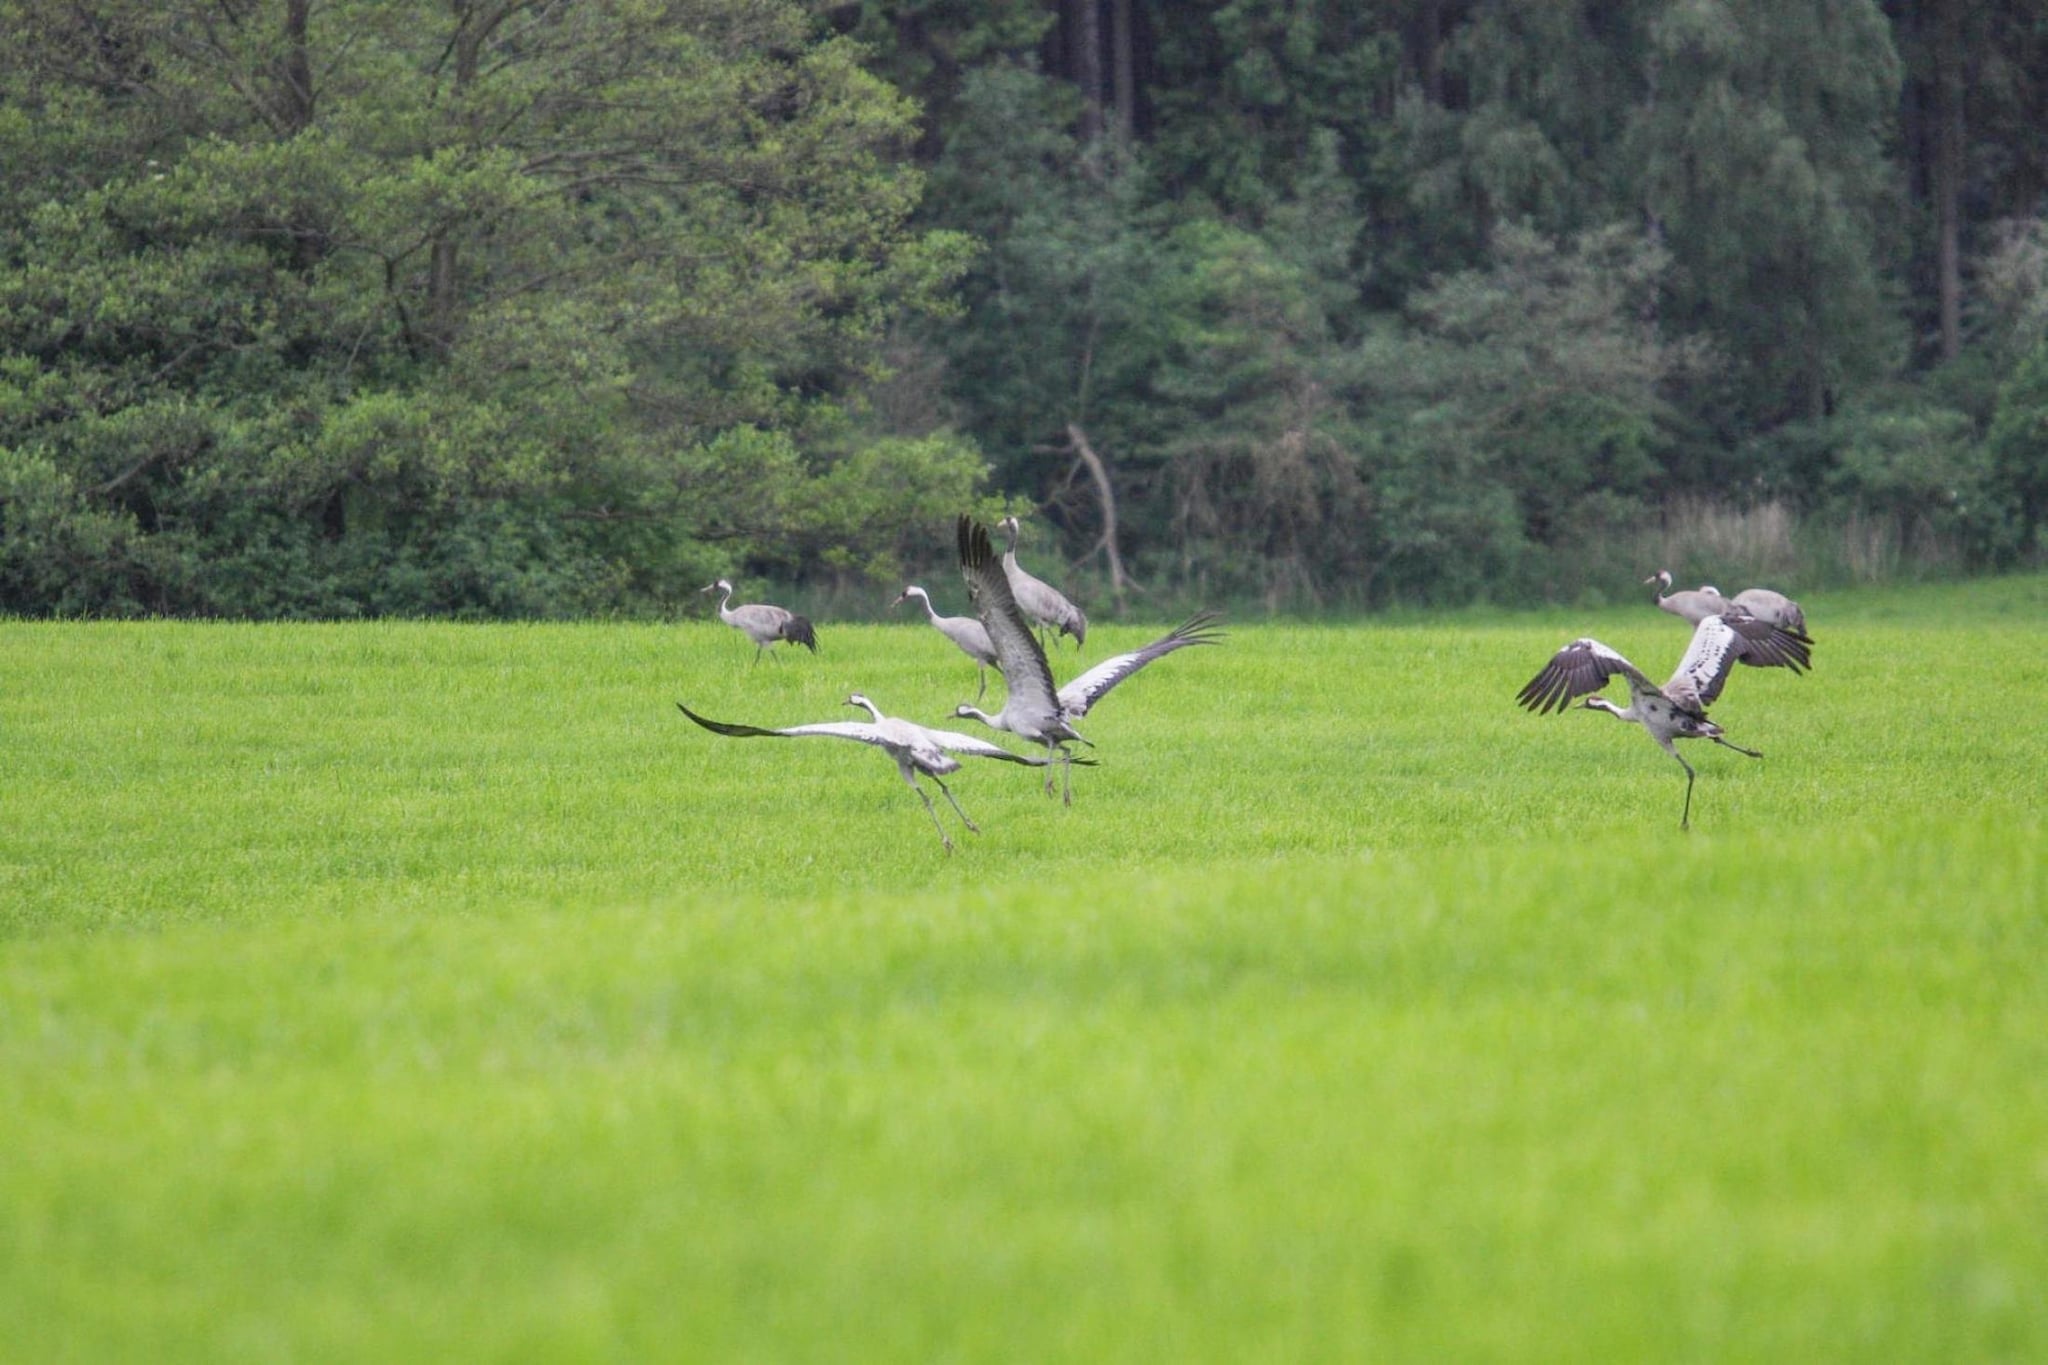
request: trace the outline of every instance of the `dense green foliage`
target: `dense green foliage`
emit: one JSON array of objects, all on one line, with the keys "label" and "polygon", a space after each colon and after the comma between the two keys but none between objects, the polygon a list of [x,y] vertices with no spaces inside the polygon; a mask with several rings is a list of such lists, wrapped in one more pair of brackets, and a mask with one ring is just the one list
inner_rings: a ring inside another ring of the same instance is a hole
[{"label": "dense green foliage", "polygon": [[1840,579],[2007,566],[2042,553],[2046,489],[2048,22],[2021,0],[1579,0],[1515,5],[1423,0],[1365,9],[1328,0],[953,0],[370,3],[366,0],[0,0],[11,41],[0,54],[0,610],[272,616],[669,612],[716,571],[766,576],[843,596],[925,565],[949,514],[986,496],[1041,510],[1033,551],[1096,606],[1223,596],[1285,606],[1592,598],[1667,561],[1681,578]]},{"label": "dense green foliage", "polygon": [[[1528,716],[1511,693],[1560,640],[1588,628],[1650,666],[1675,658],[1685,630],[1644,604],[1533,621],[1471,615],[1332,629],[1258,625],[1156,664],[1089,717],[1099,759],[1064,810],[1015,768],[970,767],[953,787],[984,828],[949,859],[885,761],[848,743],[719,740],[678,717],[675,697],[729,719],[781,723],[839,714],[850,685],[911,716],[936,716],[972,689],[972,669],[924,624],[826,629],[821,651],[751,667],[744,642],[717,625],[1,623],[0,982],[0,1307],[13,1353],[34,1359],[1556,1359],[2030,1360],[2048,1351],[2047,1270],[2048,862],[2042,816],[2048,723],[2029,705],[1984,726],[1979,698],[1916,660],[1965,657],[2021,698],[2048,689],[2040,578],[1809,598],[1820,646],[1811,676],[1742,672],[1715,711],[1763,760],[1705,750],[1690,837],[1675,831],[1681,776],[1644,737],[1600,715]],[[1148,627],[1103,625],[1101,650],[1145,639]]]},{"label": "dense green foliage", "polygon": [[969,249],[963,239],[907,229],[920,178],[903,157],[915,110],[791,5],[726,3],[636,5],[305,3],[259,6],[150,4],[8,5],[0,187],[0,446],[5,446],[0,600],[25,609],[325,616],[369,612],[559,613],[658,600],[708,579],[719,541],[758,540],[794,561],[806,537],[864,560],[887,554],[911,509],[871,507],[890,470],[950,511],[973,496],[980,463],[938,437],[851,443],[842,407],[890,316],[936,303]]}]

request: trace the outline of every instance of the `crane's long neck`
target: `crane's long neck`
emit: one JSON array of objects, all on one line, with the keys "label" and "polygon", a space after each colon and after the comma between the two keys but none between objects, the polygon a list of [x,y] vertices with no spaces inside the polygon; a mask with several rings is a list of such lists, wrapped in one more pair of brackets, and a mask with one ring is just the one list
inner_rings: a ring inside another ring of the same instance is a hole
[{"label": "crane's long neck", "polygon": [[1628,708],[1620,707],[1606,697],[1595,695],[1586,698],[1583,704],[1586,709],[1605,711],[1620,720],[1633,721],[1639,719],[1633,701]]},{"label": "crane's long neck", "polygon": [[1007,543],[1003,558],[1006,565],[1012,568],[1016,567],[1016,553],[1020,533],[1020,529],[1014,520],[1006,523]]},{"label": "crane's long neck", "polygon": [[730,600],[734,591],[732,585],[726,584],[723,589],[723,593],[717,608],[718,614],[722,620],[730,624],[733,619],[733,614],[729,608]]},{"label": "crane's long neck", "polygon": [[990,728],[1007,732],[1013,732],[1006,716],[1001,714],[991,715],[977,707],[967,704],[960,704],[955,713],[962,718],[974,718]]},{"label": "crane's long neck", "polygon": [[926,608],[928,618],[934,625],[938,625],[942,619],[935,609],[927,593],[921,591],[916,594]]},{"label": "crane's long neck", "polygon": [[853,703],[866,709],[874,722],[878,724],[883,720],[883,716],[878,707],[868,698],[862,696],[853,699]]}]

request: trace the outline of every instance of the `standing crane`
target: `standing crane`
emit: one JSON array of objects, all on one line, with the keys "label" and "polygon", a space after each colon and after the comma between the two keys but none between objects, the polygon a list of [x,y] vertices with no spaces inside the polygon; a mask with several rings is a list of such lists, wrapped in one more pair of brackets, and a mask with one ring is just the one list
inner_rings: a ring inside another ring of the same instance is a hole
[{"label": "standing crane", "polygon": [[[1219,643],[1223,635],[1212,627],[1216,614],[1202,611],[1165,636],[1131,652],[1111,657],[1056,691],[1046,656],[1010,588],[1008,576],[994,556],[987,529],[963,515],[958,524],[959,551],[970,595],[996,650],[1007,693],[1003,707],[994,716],[963,702],[954,713],[1045,746],[1069,765],[1073,762],[1068,743],[1088,743],[1072,726],[1117,684],[1157,658],[1187,646]],[[1065,774],[1064,801],[1071,805],[1071,770]],[[1053,790],[1049,770],[1045,790]]]},{"label": "standing crane", "polygon": [[1732,600],[1736,606],[1745,608],[1754,616],[1781,628],[1802,635],[1806,635],[1806,623],[1803,610],[1797,602],[1774,590],[1765,588],[1749,588],[1738,592]]},{"label": "standing crane", "polygon": [[980,701],[985,694],[988,666],[999,665],[999,660],[987,630],[978,618],[962,616],[943,616],[937,613],[926,590],[920,586],[910,584],[891,604],[892,608],[913,597],[922,600],[931,624],[977,664],[980,680],[976,701]]},{"label": "standing crane", "polygon": [[1708,615],[1724,613],[1732,605],[1763,621],[1794,634],[1806,635],[1806,622],[1801,606],[1783,594],[1767,588],[1748,588],[1729,598],[1709,584],[1696,590],[1671,593],[1672,575],[1668,570],[1660,570],[1642,582],[1658,584],[1660,590],[1655,600],[1658,607],[1695,624]]},{"label": "standing crane", "polygon": [[954,847],[937,816],[933,802],[916,780],[919,773],[931,778],[940,788],[968,831],[979,833],[979,828],[965,813],[942,778],[962,766],[955,753],[1034,766],[1048,766],[1054,759],[1016,754],[997,745],[962,733],[930,729],[901,718],[886,717],[868,697],[855,691],[846,700],[846,705],[864,708],[872,718],[867,721],[826,722],[771,729],[713,721],[699,715],[679,701],[678,706],[688,718],[708,731],[730,737],[827,737],[851,740],[880,748],[895,762],[898,772],[923,802],[949,855]]},{"label": "standing crane", "polygon": [[815,654],[817,650],[816,636],[811,621],[780,606],[765,604],[743,604],[737,607],[729,607],[734,588],[728,580],[722,578],[703,589],[702,593],[723,592],[716,614],[722,621],[746,634],[758,646],[753,662],[758,664],[763,652],[771,645],[781,642],[803,645]]},{"label": "standing crane", "polygon": [[1060,592],[1029,573],[1018,564],[1016,556],[1020,525],[1016,516],[1007,516],[997,524],[1008,533],[1008,545],[1002,559],[1002,566],[1012,594],[1027,620],[1037,627],[1073,635],[1079,648],[1085,641],[1087,621],[1080,609]]},{"label": "standing crane", "polygon": [[[1697,625],[1691,642],[1672,677],[1661,688],[1620,653],[1592,638],[1579,638],[1564,646],[1518,694],[1518,703],[1538,714],[1564,710],[1573,699],[1584,697],[1583,705],[1641,725],[1649,736],[1684,769],[1688,779],[1680,829],[1689,828],[1689,808],[1696,771],[1676,750],[1675,740],[1704,738],[1754,758],[1762,754],[1728,742],[1721,728],[1706,718],[1706,709],[1719,695],[1737,656],[1760,666],[1806,667],[1809,663],[1807,644],[1746,613],[1706,616]],[[1626,678],[1632,696],[1626,709],[1597,694],[1616,673]]]}]

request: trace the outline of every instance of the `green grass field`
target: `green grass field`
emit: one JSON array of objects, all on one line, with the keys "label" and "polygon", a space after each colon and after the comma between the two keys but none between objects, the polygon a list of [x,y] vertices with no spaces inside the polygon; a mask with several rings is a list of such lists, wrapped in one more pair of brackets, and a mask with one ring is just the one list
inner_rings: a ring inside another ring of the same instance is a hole
[{"label": "green grass field", "polygon": [[[820,626],[823,651],[748,667],[752,647],[722,626],[0,624],[0,1358],[11,1360],[2012,1360],[2048,1358],[2048,578],[1960,586],[1807,597],[1818,645],[1812,676],[1742,670],[1713,714],[1759,761],[1698,744],[1692,833],[1676,830],[1684,775],[1637,730],[1596,714],[1526,715],[1513,693],[1566,638],[1593,632],[1662,678],[1687,630],[1654,610],[1413,618],[1343,627],[1238,624],[1223,648],[1182,651],[1122,687],[1088,721],[1101,766],[1077,771],[1070,810],[1011,765],[969,764],[952,786],[982,828],[949,859],[884,757],[849,743],[721,740],[674,709],[767,726],[846,716],[848,690],[930,723],[973,694],[974,670],[927,626]],[[1157,632],[1101,626],[1087,662]]]}]

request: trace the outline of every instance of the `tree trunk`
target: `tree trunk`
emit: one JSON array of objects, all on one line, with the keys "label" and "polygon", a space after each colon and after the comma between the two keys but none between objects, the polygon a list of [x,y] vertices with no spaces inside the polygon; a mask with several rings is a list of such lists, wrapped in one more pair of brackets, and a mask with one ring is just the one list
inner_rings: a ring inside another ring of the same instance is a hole
[{"label": "tree trunk", "polygon": [[1961,353],[1961,217],[1966,155],[1964,53],[1960,11],[1962,0],[1937,0],[1933,62],[1934,135],[1932,188],[1936,201],[1938,227],[1937,264],[1941,355],[1944,361],[1954,361]]},{"label": "tree trunk", "polygon": [[294,136],[312,125],[314,110],[314,92],[308,45],[308,21],[311,0],[288,0],[285,13],[284,36],[284,53],[279,67],[280,122],[287,136]]},{"label": "tree trunk", "polygon": [[1079,133],[1084,143],[1100,136],[1104,129],[1103,108],[1104,87],[1100,0],[1068,0],[1065,9],[1071,25],[1068,46],[1071,59],[1071,77],[1082,94],[1083,104]]},{"label": "tree trunk", "polygon": [[1445,95],[1441,61],[1443,44],[1441,0],[1425,0],[1422,7],[1419,61],[1421,81],[1426,99],[1433,106],[1442,107]]},{"label": "tree trunk", "polygon": [[1112,93],[1115,113],[1115,132],[1120,142],[1127,146],[1134,140],[1136,101],[1134,40],[1132,26],[1131,0],[1112,0],[1111,25],[1113,88]]},{"label": "tree trunk", "polygon": [[[459,247],[445,229],[435,234],[431,244],[427,325],[432,343],[445,351],[452,347],[455,337],[459,274]],[[466,99],[477,78],[481,45],[489,32],[503,17],[502,11],[483,14],[462,6],[457,10],[458,24],[453,43],[453,88],[458,106]]]},{"label": "tree trunk", "polygon": [[1112,592],[1120,613],[1126,589],[1138,586],[1125,574],[1118,546],[1118,528],[1115,495],[1105,464],[1093,449],[1083,429],[1076,423],[1069,422],[1067,432],[1074,451],[1087,468],[1096,487],[1103,520],[1103,534],[1098,546],[1104,550],[1110,571]]}]

